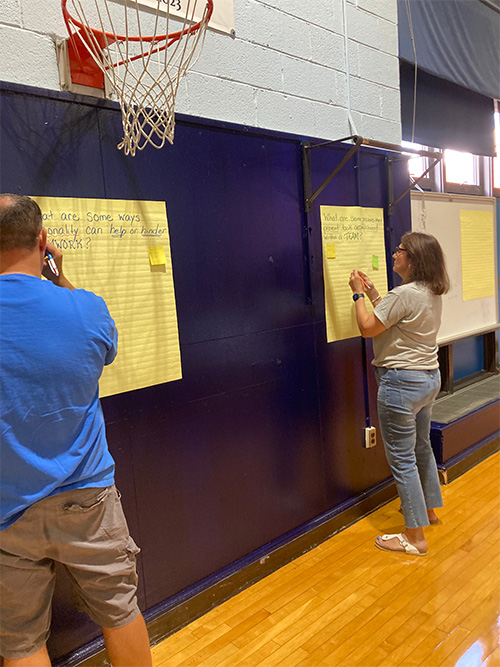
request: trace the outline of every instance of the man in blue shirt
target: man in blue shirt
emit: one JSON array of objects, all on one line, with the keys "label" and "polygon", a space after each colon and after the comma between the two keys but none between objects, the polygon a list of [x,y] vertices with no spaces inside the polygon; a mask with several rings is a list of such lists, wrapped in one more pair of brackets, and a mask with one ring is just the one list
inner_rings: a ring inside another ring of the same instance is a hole
[{"label": "man in blue shirt", "polygon": [[4,667],[44,667],[51,664],[46,647],[50,626],[50,611],[54,582],[54,560],[67,567],[82,608],[101,627],[112,666],[149,667],[151,660],[147,630],[136,599],[137,576],[134,558],[139,549],[130,537],[114,482],[114,462],[108,450],[103,416],[98,396],[98,383],[104,366],[112,362],[117,352],[117,331],[104,301],[93,293],[74,288],[63,274],[61,251],[49,244],[38,205],[30,198],[17,195],[0,195],[0,465],[0,654],[4,659]]}]

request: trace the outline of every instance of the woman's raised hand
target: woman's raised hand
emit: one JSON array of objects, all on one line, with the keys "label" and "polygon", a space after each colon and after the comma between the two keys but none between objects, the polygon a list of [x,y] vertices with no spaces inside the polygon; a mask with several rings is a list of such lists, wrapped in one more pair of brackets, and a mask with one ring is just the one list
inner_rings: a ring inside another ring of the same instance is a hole
[{"label": "woman's raised hand", "polygon": [[381,298],[372,280],[368,276],[368,275],[363,272],[358,270],[358,273],[364,284],[365,291],[367,295],[371,302],[375,305],[379,302],[380,298]]}]

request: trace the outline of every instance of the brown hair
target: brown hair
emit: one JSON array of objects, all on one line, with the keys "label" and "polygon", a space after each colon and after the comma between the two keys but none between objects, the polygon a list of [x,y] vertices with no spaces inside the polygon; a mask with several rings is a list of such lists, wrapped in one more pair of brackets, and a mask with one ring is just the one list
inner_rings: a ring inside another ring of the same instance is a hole
[{"label": "brown hair", "polygon": [[42,213],[37,203],[29,197],[15,194],[0,194],[0,251],[4,251],[23,248],[31,250],[36,246],[39,234],[42,228]]},{"label": "brown hair", "polygon": [[402,236],[401,243],[407,252],[411,265],[411,274],[408,282],[419,282],[427,285],[434,294],[439,295],[446,293],[450,289],[450,284],[446,266],[444,254],[440,245],[436,238],[429,234],[418,232],[408,232]]}]

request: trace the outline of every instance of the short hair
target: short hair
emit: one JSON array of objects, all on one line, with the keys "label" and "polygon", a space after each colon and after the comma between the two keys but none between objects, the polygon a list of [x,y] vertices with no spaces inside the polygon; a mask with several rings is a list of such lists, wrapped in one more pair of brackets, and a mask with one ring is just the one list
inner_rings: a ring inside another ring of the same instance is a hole
[{"label": "short hair", "polygon": [[450,285],[444,254],[440,245],[436,238],[430,234],[419,232],[408,232],[402,236],[401,243],[406,251],[410,260],[411,266],[411,274],[409,278],[409,282],[419,282],[427,285],[432,292],[437,295],[441,295],[449,291]]},{"label": "short hair", "polygon": [[27,196],[12,194],[0,194],[0,251],[19,249],[32,249],[36,246],[39,234],[42,228],[42,214],[38,205],[34,200]]}]

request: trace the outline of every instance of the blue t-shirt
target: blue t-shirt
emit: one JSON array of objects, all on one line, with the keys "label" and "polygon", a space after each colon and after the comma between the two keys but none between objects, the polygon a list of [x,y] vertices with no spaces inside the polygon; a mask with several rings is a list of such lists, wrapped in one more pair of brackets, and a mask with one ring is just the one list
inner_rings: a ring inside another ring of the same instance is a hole
[{"label": "blue t-shirt", "polygon": [[79,289],[71,291],[34,276],[19,274],[7,274],[0,277],[0,531],[17,520],[27,508],[43,498],[76,488],[108,486],[114,483],[114,462],[108,450],[103,416],[98,395],[98,382],[105,365],[112,362],[117,353],[117,330],[103,299],[90,292]]}]

